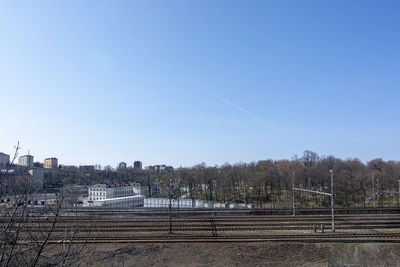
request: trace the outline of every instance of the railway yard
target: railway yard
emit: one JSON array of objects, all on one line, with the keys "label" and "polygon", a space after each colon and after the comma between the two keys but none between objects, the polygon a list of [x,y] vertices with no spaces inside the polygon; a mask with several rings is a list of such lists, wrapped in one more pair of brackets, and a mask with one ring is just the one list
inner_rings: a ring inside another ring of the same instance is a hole
[{"label": "railway yard", "polygon": [[[74,229],[76,233],[71,241],[76,243],[89,241],[95,243],[114,243],[151,242],[155,243],[176,242],[258,242],[263,241],[290,242],[383,242],[400,243],[400,212],[396,209],[389,210],[377,209],[359,209],[357,214],[345,209],[339,210],[335,217],[336,231],[331,232],[331,216],[324,210],[301,210],[298,215],[294,216],[287,211],[263,211],[230,210],[226,211],[194,210],[173,211],[170,223],[168,209],[162,210],[100,210],[63,211],[56,221],[49,242],[54,243],[61,242],[64,238],[66,229]],[[33,213],[25,223],[22,232],[33,234],[50,230],[53,225],[54,218],[50,213],[42,212],[40,213]],[[3,216],[1,220],[3,224],[7,221],[7,217]],[[281,214],[286,212],[290,214],[285,215]],[[272,213],[267,215],[262,213]]]},{"label": "railway yard", "polygon": [[[23,242],[36,242],[44,238],[46,233],[51,232],[42,261],[43,265],[51,263],[59,248],[70,242],[78,247],[85,243],[86,248],[78,257],[80,266],[200,266],[208,265],[219,266],[399,266],[400,250],[400,209],[338,209],[335,216],[336,232],[331,231],[331,216],[328,209],[299,209],[294,217],[291,210],[238,209],[234,210],[173,210],[171,217],[171,225],[168,209],[138,209],[92,209],[62,210],[54,224],[54,214],[47,210],[32,210],[20,229],[20,234],[26,236]],[[8,217],[4,213],[0,220],[3,224],[7,223]],[[321,225],[325,228],[322,232]]]}]

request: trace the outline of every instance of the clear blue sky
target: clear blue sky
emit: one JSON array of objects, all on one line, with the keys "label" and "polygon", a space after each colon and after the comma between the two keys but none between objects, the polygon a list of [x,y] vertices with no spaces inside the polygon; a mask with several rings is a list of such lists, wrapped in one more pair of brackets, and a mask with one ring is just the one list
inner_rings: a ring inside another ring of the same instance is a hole
[{"label": "clear blue sky", "polygon": [[156,1],[100,1],[96,0],[46,1],[19,1],[5,0],[0,3],[0,101],[1,116],[0,151],[11,153],[13,144],[20,140],[23,154],[30,150],[37,161],[53,156],[58,157],[61,164],[88,164],[115,165],[122,160],[131,164],[135,160],[141,160],[145,165],[163,163],[175,166],[189,166],[203,162],[209,165],[271,159],[289,158],[308,149],[323,155],[332,155],[343,158],[357,157],[364,161],[379,157],[388,160],[399,160],[400,138],[400,2],[355,0],[329,1],[263,1],[206,0]]}]

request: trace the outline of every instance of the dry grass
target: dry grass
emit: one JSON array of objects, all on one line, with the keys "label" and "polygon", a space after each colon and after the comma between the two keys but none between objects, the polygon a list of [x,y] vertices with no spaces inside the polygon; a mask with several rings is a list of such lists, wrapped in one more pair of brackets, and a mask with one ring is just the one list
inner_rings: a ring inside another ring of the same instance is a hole
[{"label": "dry grass", "polygon": [[262,242],[258,243],[186,243],[164,244],[128,244],[96,245],[92,253],[85,256],[79,261],[79,266],[271,266],[275,267],[284,266],[380,266],[400,266],[400,244],[365,243],[361,244],[329,244],[291,243],[279,243]]}]

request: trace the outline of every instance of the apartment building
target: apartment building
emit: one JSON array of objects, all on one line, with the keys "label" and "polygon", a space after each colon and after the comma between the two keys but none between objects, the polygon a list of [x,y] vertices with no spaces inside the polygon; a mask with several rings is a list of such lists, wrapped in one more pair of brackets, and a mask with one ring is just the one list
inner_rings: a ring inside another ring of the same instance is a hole
[{"label": "apartment building", "polygon": [[140,161],[135,161],[133,165],[134,169],[137,170],[142,170],[142,162]]},{"label": "apartment building", "polygon": [[33,156],[28,154],[29,155],[26,155],[19,157],[18,161],[18,165],[24,166],[30,168],[34,167],[33,166],[34,157]]},{"label": "apartment building", "polygon": [[10,155],[0,152],[0,167],[4,167],[8,165],[10,162]]},{"label": "apartment building", "polygon": [[44,161],[44,168],[47,169],[56,169],[58,166],[58,159],[53,157],[51,158],[46,158]]},{"label": "apartment building", "polygon": [[118,169],[126,169],[127,167],[127,163],[123,162],[120,162],[118,166]]}]

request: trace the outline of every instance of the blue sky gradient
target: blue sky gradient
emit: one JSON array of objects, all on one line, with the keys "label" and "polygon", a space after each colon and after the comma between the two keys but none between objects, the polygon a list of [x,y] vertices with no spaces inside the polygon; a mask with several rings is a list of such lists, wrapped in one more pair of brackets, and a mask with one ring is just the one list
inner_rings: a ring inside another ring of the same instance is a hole
[{"label": "blue sky gradient", "polygon": [[323,155],[332,155],[343,158],[357,157],[364,161],[379,157],[388,160],[398,160],[400,148],[400,87],[400,1],[310,1],[231,1],[94,1],[40,1],[1,1],[0,6],[0,88],[2,127],[0,134],[0,151],[11,153],[13,144],[20,140],[23,154],[30,150],[38,162],[47,157],[57,156],[61,164],[98,164],[115,166],[118,162],[140,160],[146,165],[163,163],[175,166],[190,166],[203,162],[209,165],[272,159],[290,158],[308,149]]}]

